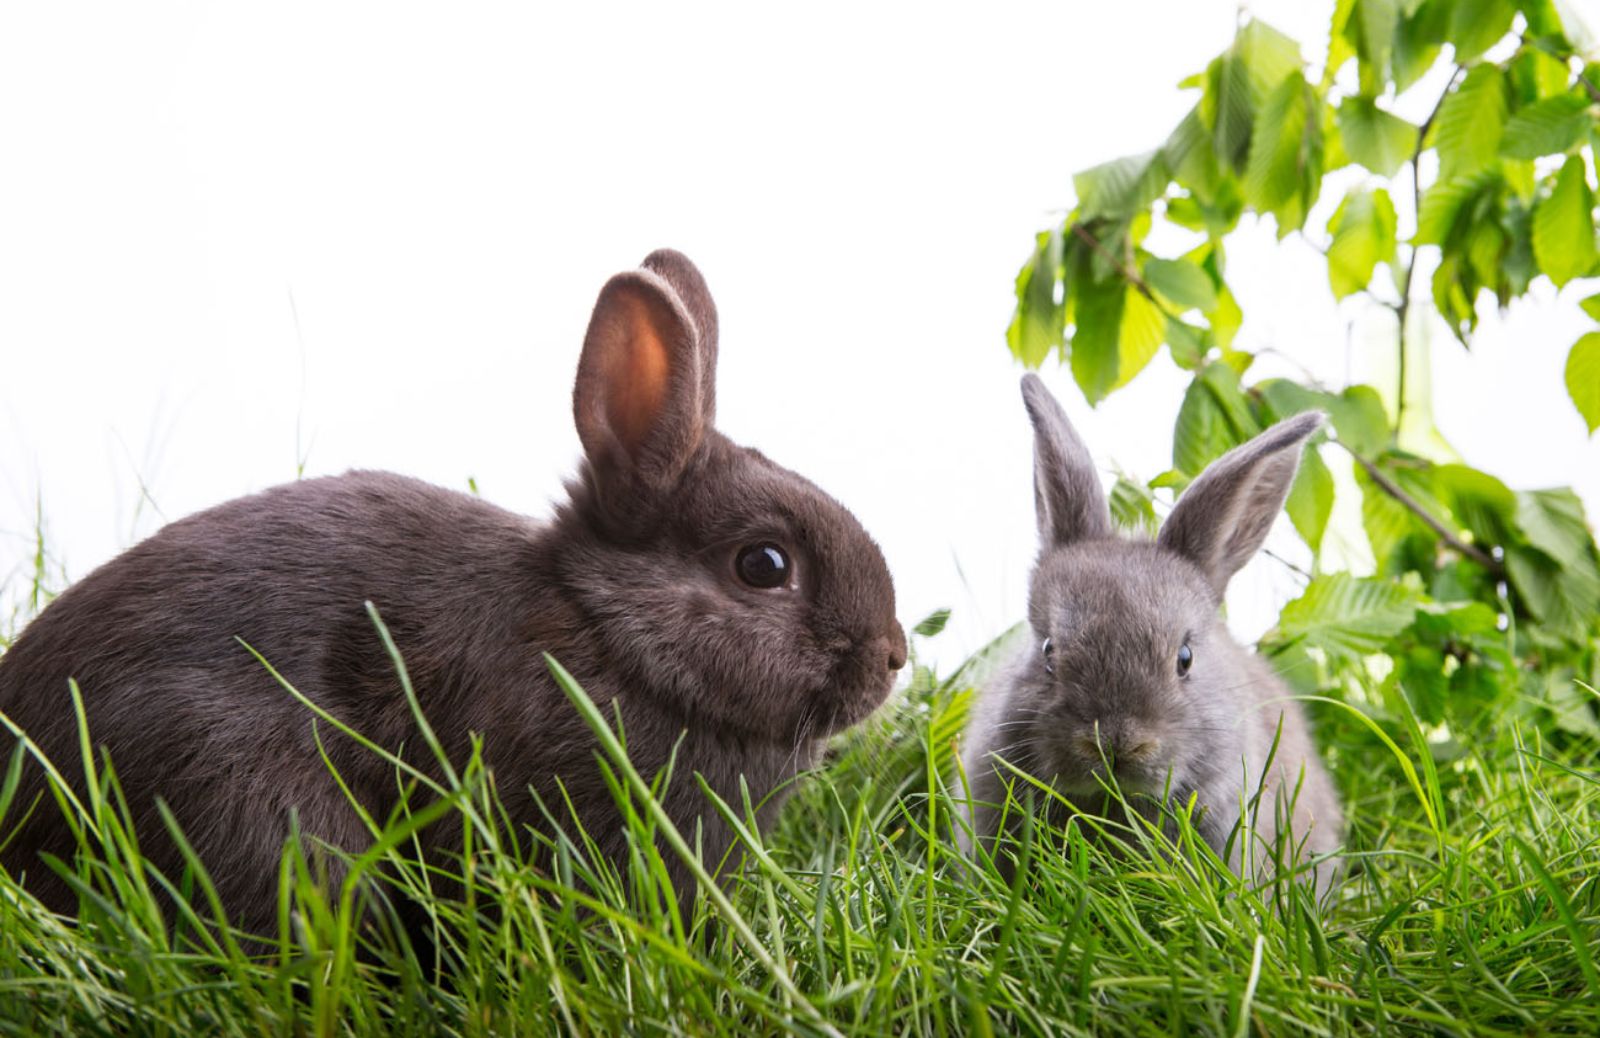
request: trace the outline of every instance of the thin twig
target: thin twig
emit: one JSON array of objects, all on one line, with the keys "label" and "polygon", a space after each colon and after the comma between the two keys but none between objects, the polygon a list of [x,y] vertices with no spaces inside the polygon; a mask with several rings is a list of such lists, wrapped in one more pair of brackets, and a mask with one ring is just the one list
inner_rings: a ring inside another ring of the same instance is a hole
[{"label": "thin twig", "polygon": [[1428,132],[1464,71],[1461,66],[1457,66],[1435,106],[1418,129],[1418,139],[1411,161],[1413,197],[1413,215],[1417,226],[1414,232],[1412,249],[1405,271],[1399,304],[1395,311],[1398,319],[1397,339],[1398,345],[1397,398],[1396,405],[1395,438],[1399,438],[1406,407],[1407,375],[1407,320],[1410,308],[1413,280],[1417,264],[1418,247],[1415,243],[1416,233],[1420,232],[1420,220],[1422,193],[1420,182],[1420,157],[1424,149]]},{"label": "thin twig", "polygon": [[1139,274],[1111,253],[1081,222],[1073,221],[1070,230],[1102,257],[1119,273],[1166,316],[1171,319],[1177,320],[1179,316],[1171,312],[1153,292]]},{"label": "thin twig", "polygon": [[1584,74],[1581,71],[1577,76],[1577,80],[1584,88],[1590,97],[1592,101],[1600,103],[1600,88]]},{"label": "thin twig", "polygon": [[1444,543],[1459,554],[1475,561],[1497,577],[1504,577],[1504,565],[1481,548],[1463,541],[1440,520],[1432,514],[1420,503],[1396,483],[1375,464],[1341,441],[1333,441],[1339,443],[1383,491],[1410,511],[1439,536]]}]

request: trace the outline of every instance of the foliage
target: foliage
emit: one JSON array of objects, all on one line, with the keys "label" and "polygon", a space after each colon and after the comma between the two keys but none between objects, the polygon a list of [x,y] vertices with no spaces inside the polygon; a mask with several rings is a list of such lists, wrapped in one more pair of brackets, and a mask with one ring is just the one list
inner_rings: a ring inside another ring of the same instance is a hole
[{"label": "foliage", "polygon": [[[1346,879],[1324,903],[1287,876],[1258,884],[1232,875],[1178,814],[1172,831],[1078,816],[1058,830],[1040,825],[1024,842],[1015,876],[955,847],[965,808],[955,748],[984,659],[942,679],[919,665],[902,704],[841,740],[825,769],[805,779],[771,834],[741,827],[745,864],[702,862],[659,809],[664,786],[693,776],[639,776],[614,737],[602,755],[633,851],[619,867],[592,859],[584,832],[538,838],[510,824],[478,754],[438,782],[394,759],[409,806],[374,824],[374,849],[352,860],[349,880],[329,886],[297,839],[286,845],[277,933],[245,936],[227,929],[201,861],[167,877],[140,860],[110,759],[99,761],[81,810],[81,853],[62,866],[81,889],[79,922],[55,917],[0,873],[0,1033],[497,1035],[659,1032],[715,1035],[944,1033],[1151,1034],[1547,1033],[1587,1029],[1600,988],[1600,786],[1596,745],[1559,751],[1514,722],[1439,765],[1414,721],[1382,727],[1330,706],[1318,720],[1353,820]],[[452,864],[424,866],[411,855],[411,835],[446,814],[458,814],[464,845]],[[427,943],[410,943],[386,906],[413,899],[431,924]],[[682,899],[665,876],[669,859],[723,877]],[[29,807],[13,800],[19,746],[0,786],[0,834]],[[1339,592],[1351,612],[1385,616],[1393,593]],[[567,693],[597,732],[611,735],[607,722],[570,680]],[[749,823],[750,805],[707,804]]]},{"label": "foliage", "polygon": [[[1375,668],[1413,699],[1423,724],[1474,727],[1506,720],[1491,704],[1511,702],[1572,733],[1597,734],[1594,711],[1550,690],[1600,677],[1600,561],[1580,503],[1568,489],[1514,493],[1493,476],[1429,455],[1416,426],[1415,388],[1406,387],[1407,362],[1426,341],[1427,321],[1441,319],[1465,345],[1477,326],[1480,299],[1506,307],[1542,276],[1557,286],[1599,274],[1592,176],[1600,125],[1600,66],[1585,63],[1552,0],[1336,0],[1324,68],[1310,70],[1297,43],[1261,21],[1245,20],[1229,48],[1182,85],[1199,93],[1193,107],[1157,149],[1090,168],[1073,178],[1078,201],[1062,223],[1043,232],[1016,280],[1017,309],[1007,337],[1012,353],[1031,368],[1058,352],[1092,405],[1131,381],[1165,345],[1171,360],[1193,374],[1175,423],[1171,469],[1148,486],[1179,489],[1213,459],[1280,418],[1312,408],[1325,409],[1361,496],[1361,519],[1374,561],[1369,577],[1324,571],[1321,555],[1339,481],[1318,450],[1309,451],[1288,503],[1288,515],[1313,554],[1317,572],[1264,646],[1304,691],[1350,689]],[[1229,235],[1247,218],[1274,221],[1279,238],[1299,234],[1323,252],[1334,297],[1390,311],[1400,380],[1387,404],[1374,386],[1339,389],[1281,378],[1246,383],[1255,357],[1236,340],[1243,317],[1225,272]],[[1600,427],[1600,330],[1573,344],[1566,367],[1566,389],[1591,432]],[[1409,89],[1439,90],[1430,115],[1417,126],[1391,111]],[[1122,478],[1119,518],[1148,525],[1129,480]],[[1145,247],[1155,229],[1191,245],[1177,255],[1158,255]],[[1600,294],[1582,299],[1583,310],[1600,322]],[[1338,200],[1322,197],[1329,180],[1349,185]]]}]

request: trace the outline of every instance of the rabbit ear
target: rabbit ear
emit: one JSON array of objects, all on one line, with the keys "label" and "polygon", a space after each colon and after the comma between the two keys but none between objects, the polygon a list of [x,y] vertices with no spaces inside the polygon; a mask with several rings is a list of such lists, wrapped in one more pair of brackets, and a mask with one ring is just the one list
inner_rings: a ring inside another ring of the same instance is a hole
[{"label": "rabbit ear", "polygon": [[602,484],[617,483],[662,487],[672,485],[698,449],[712,423],[702,389],[701,354],[693,321],[674,289],[658,273],[642,270],[617,274],[602,289],[593,312],[581,354],[574,391],[574,414],[579,437],[595,474]]},{"label": "rabbit ear", "polygon": [[1325,422],[1322,412],[1308,412],[1280,422],[1210,464],[1180,497],[1159,533],[1158,544],[1197,563],[1220,598],[1232,576],[1260,549],[1289,492],[1305,442]]},{"label": "rabbit ear", "polygon": [[673,289],[690,317],[695,329],[700,358],[702,407],[708,423],[715,417],[715,380],[718,343],[718,316],[716,307],[704,278],[694,264],[683,254],[671,249],[658,249],[644,259],[642,266],[663,278]]},{"label": "rabbit ear", "polygon": [[1111,533],[1109,507],[1089,452],[1075,432],[1060,405],[1037,375],[1030,372],[1022,378],[1022,395],[1035,432],[1035,460],[1034,487],[1038,527],[1043,545],[1060,546],[1082,540],[1106,537]]}]

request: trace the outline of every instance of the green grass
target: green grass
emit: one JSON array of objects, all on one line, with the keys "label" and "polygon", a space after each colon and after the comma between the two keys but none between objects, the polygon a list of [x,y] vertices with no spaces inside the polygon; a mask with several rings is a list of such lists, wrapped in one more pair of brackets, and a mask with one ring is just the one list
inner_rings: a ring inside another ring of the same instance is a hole
[{"label": "green grass", "polygon": [[[474,760],[439,783],[409,772],[411,810],[371,821],[376,841],[343,885],[325,890],[297,843],[285,849],[279,932],[239,941],[221,926],[202,865],[162,878],[140,863],[109,766],[101,760],[82,813],[85,855],[65,868],[81,886],[81,923],[55,918],[0,875],[0,1033],[83,1035],[692,1033],[925,1034],[1594,1034],[1600,1026],[1600,752],[1594,744],[1506,725],[1458,743],[1428,741],[1414,724],[1317,703],[1318,723],[1351,817],[1347,878],[1323,905],[1289,878],[1258,885],[1235,878],[1179,821],[1172,839],[1155,829],[1120,830],[1084,818],[1030,834],[1015,877],[955,849],[963,794],[954,750],[973,694],[964,671],[943,680],[919,667],[905,696],[880,718],[842,739],[825,767],[802,782],[772,832],[749,831],[744,864],[695,864],[730,877],[678,905],[663,863],[693,847],[694,833],[673,833],[653,804],[660,783],[694,777],[637,775],[614,753],[603,765],[636,836],[634,857],[619,870],[591,859],[583,838],[534,838],[500,812],[491,777]],[[467,829],[453,888],[414,859],[415,831],[444,812],[461,812]],[[371,895],[399,885],[435,919],[432,948],[411,948]],[[0,839],[22,809],[0,786]],[[575,688],[568,693],[603,731],[605,723]],[[708,806],[748,818],[749,804]]]}]

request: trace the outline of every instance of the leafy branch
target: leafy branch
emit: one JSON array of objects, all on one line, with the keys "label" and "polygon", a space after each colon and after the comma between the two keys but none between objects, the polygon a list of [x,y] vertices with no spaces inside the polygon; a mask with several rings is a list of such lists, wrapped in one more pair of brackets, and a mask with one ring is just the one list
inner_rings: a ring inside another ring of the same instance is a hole
[{"label": "leafy branch", "polygon": [[[1289,497],[1286,512],[1314,558],[1305,593],[1283,613],[1279,636],[1327,651],[1293,663],[1306,691],[1334,691],[1365,673],[1349,645],[1391,656],[1392,673],[1425,722],[1468,723],[1497,688],[1545,709],[1563,729],[1600,731],[1592,706],[1576,711],[1549,699],[1563,682],[1600,680],[1600,556],[1581,503],[1570,490],[1513,491],[1487,472],[1414,453],[1418,443],[1440,443],[1437,430],[1420,428],[1427,404],[1413,391],[1422,322],[1443,323],[1463,345],[1472,339],[1484,299],[1506,308],[1540,279],[1559,287],[1600,273],[1592,173],[1600,129],[1600,67],[1585,64],[1549,0],[1331,0],[1330,41],[1323,69],[1311,71],[1297,42],[1258,20],[1243,18],[1229,47],[1182,84],[1197,94],[1192,110],[1152,150],[1103,163],[1073,176],[1077,204],[1038,236],[1016,280],[1017,309],[1006,338],[1014,357],[1032,368],[1057,355],[1093,405],[1132,381],[1161,351],[1192,376],[1174,422],[1172,468],[1143,486],[1124,479],[1129,503],[1148,502],[1155,490],[1180,488],[1219,455],[1290,414],[1317,407],[1330,413],[1337,441],[1349,454],[1373,570],[1359,577],[1328,568],[1322,551],[1338,484],[1320,452],[1308,451]],[[1257,355],[1235,341],[1245,319],[1228,278],[1227,247],[1246,216],[1273,221],[1280,239],[1297,234],[1321,253],[1335,300],[1355,299],[1394,313],[1394,385],[1323,387],[1302,367],[1302,378],[1246,382]],[[1598,326],[1569,348],[1564,385],[1591,433],[1600,428],[1600,298],[1580,302]],[[1394,100],[1421,81],[1446,83],[1420,125],[1394,114]],[[1145,244],[1158,225],[1190,239],[1188,251],[1161,256]],[[1323,198],[1326,176],[1351,167],[1364,174],[1338,198]],[[1402,235],[1392,192],[1404,194],[1415,219]]]}]

